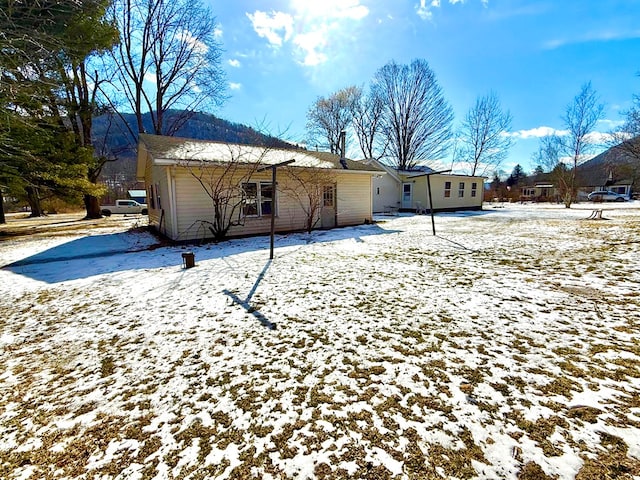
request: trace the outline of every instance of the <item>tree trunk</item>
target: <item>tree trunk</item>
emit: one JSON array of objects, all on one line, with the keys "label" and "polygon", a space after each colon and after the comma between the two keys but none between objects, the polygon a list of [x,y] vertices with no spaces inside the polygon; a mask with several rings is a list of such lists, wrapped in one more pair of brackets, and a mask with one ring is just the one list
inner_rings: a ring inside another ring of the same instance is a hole
[{"label": "tree trunk", "polygon": [[36,188],[30,186],[25,188],[27,195],[27,200],[30,206],[31,212],[30,217],[39,217],[44,216],[41,205],[39,196]]},{"label": "tree trunk", "polygon": [[97,219],[102,217],[100,206],[98,198],[92,195],[84,194],[84,202],[86,210],[86,214],[85,219]]},{"label": "tree trunk", "polygon": [[1,189],[0,190],[0,224],[5,224],[6,222],[6,220],[4,210],[4,200]]}]

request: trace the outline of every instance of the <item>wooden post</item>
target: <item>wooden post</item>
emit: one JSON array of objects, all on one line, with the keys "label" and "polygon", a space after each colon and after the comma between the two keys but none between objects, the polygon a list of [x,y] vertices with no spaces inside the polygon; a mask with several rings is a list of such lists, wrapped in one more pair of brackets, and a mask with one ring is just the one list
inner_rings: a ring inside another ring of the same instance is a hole
[{"label": "wooden post", "polygon": [[430,175],[427,175],[427,180],[428,196],[429,202],[430,212],[432,227],[432,232],[435,237],[436,234],[434,212],[432,198],[432,194],[430,180]]},{"label": "wooden post", "polygon": [[432,198],[430,179],[430,176],[438,174],[447,173],[451,171],[449,168],[448,170],[444,170],[435,172],[427,173],[420,175],[416,175],[410,178],[414,178],[423,176],[427,176],[427,182],[428,194],[430,213],[432,225],[432,230],[434,237],[436,234],[434,212]]},{"label": "wooden post", "polygon": [[275,225],[275,221],[277,193],[277,182],[276,184],[277,176],[277,167],[284,166],[295,162],[295,158],[287,161],[282,162],[275,165],[271,165],[259,168],[257,171],[260,172],[268,169],[272,169],[272,199],[271,214],[270,237],[270,260],[274,259],[274,247]]}]

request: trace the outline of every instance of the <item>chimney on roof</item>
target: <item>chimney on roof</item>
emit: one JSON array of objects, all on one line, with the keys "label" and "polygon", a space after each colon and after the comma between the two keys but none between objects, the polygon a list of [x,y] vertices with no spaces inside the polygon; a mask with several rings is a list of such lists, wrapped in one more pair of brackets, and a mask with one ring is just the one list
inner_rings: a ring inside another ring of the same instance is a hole
[{"label": "chimney on roof", "polygon": [[340,162],[342,166],[344,169],[348,169],[346,161],[346,131],[342,130],[340,133],[339,149],[340,153]]}]

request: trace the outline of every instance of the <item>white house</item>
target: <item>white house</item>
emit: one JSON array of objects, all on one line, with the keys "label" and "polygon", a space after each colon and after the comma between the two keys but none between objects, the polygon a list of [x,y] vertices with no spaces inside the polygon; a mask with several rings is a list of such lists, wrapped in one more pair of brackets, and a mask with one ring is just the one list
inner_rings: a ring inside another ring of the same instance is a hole
[{"label": "white house", "polygon": [[482,208],[485,178],[483,177],[445,173],[435,173],[432,169],[425,167],[409,171],[397,170],[376,160],[371,159],[363,162],[370,166],[385,170],[386,175],[375,175],[373,181],[373,211],[377,213],[400,210],[409,211],[421,211],[430,208],[429,185],[431,188],[431,199],[434,211],[479,210]]},{"label": "white house", "polygon": [[[372,200],[373,178],[385,172],[375,166],[353,161],[334,154],[296,149],[273,148],[140,134],[138,150],[137,177],[145,182],[149,212],[149,224],[173,241],[188,241],[220,238],[214,233],[221,225],[230,224],[223,236],[241,236],[269,233],[273,214],[276,231],[281,232],[362,224],[372,220]],[[276,168],[277,178],[275,188],[272,181],[273,165],[282,165]]]}]

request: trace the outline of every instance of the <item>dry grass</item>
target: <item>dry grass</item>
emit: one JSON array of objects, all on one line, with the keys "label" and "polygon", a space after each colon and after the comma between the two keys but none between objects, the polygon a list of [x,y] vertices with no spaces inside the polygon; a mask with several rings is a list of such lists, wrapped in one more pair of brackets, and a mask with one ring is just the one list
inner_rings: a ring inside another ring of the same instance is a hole
[{"label": "dry grass", "polygon": [[[257,328],[250,313],[235,314],[232,305],[214,311],[201,304],[182,311],[179,294],[167,299],[178,307],[140,305],[112,294],[88,297],[94,288],[48,285],[17,298],[0,300],[1,332],[18,340],[6,344],[1,354],[0,415],[0,477],[10,479],[32,474],[30,478],[177,478],[300,478],[294,466],[307,463],[316,479],[403,479],[482,478],[555,479],[554,461],[567,452],[583,460],[575,479],[630,478],[640,475],[640,460],[630,455],[627,441],[607,431],[623,431],[633,439],[640,432],[640,362],[639,297],[633,290],[638,268],[640,225],[624,220],[544,225],[557,235],[530,241],[537,225],[512,224],[514,235],[472,252],[415,239],[419,246],[403,253],[384,246],[362,255],[330,249],[294,252],[296,268],[272,266],[277,291],[300,289],[284,300],[258,289],[251,305],[269,318],[278,320],[278,329],[268,335]],[[475,244],[463,224],[452,224],[449,233],[462,243]],[[248,292],[262,265],[239,279],[238,292]],[[323,271],[323,259],[343,255],[343,269]],[[62,295],[74,295],[74,303],[61,307],[55,302]],[[435,284],[455,296],[455,301],[428,289]],[[191,290],[211,295],[209,279]],[[598,406],[576,403],[575,398],[592,398],[600,398]],[[148,324],[142,312],[154,307],[155,321]],[[494,465],[500,451],[510,458]],[[510,228],[484,220],[489,228]]]}]

